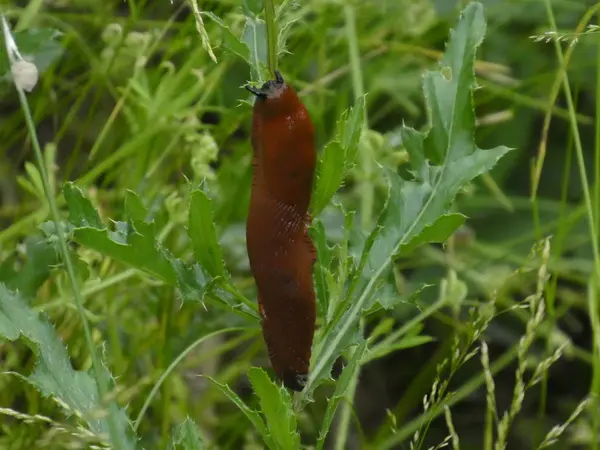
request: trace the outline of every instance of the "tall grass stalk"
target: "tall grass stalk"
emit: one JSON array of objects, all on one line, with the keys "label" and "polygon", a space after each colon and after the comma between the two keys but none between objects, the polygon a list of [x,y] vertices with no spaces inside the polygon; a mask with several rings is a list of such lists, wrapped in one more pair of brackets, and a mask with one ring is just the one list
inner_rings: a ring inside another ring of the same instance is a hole
[{"label": "tall grass stalk", "polygon": [[[81,294],[75,272],[74,265],[71,259],[66,240],[62,227],[60,216],[39,142],[34,122],[25,92],[19,83],[15,81],[15,85],[30,137],[41,176],[45,194],[57,234],[61,255],[64,262],[79,315],[83,326],[86,343],[91,356],[93,369],[99,393],[98,409],[102,408],[103,399],[107,396],[109,389],[108,381],[104,375],[102,366],[92,338],[91,328],[88,321],[83,304],[83,298]],[[6,19],[3,15],[1,18],[6,51],[11,65],[19,61],[24,61],[20,55]],[[116,420],[116,404],[112,401],[109,406],[108,424],[111,442],[114,448],[118,450],[124,447],[120,440]]]},{"label": "tall grass stalk", "polygon": [[[344,14],[346,25],[346,36],[348,43],[348,47],[350,70],[352,78],[353,92],[355,98],[363,97],[365,90],[360,61],[360,52],[358,44],[358,35],[356,29],[354,5],[345,4],[344,9]],[[346,400],[342,404],[336,434],[335,450],[345,449],[349,430],[351,414],[361,369],[361,365],[359,364],[351,379],[346,395]],[[368,229],[371,224],[371,214],[374,194],[373,187],[369,180],[372,170],[371,155],[367,152],[362,152],[361,168],[363,172],[363,183],[361,189],[361,225],[363,229]],[[365,129],[368,121],[366,110],[364,116],[364,123]],[[362,319],[359,327],[365,328]]]},{"label": "tall grass stalk", "polygon": [[[596,217],[598,212],[594,207],[591,196],[578,126],[575,117],[575,109],[568,76],[566,72],[562,82],[567,103],[574,140],[575,150],[581,181],[585,203],[594,260],[594,273],[589,281],[595,286],[600,286],[600,251],[598,247],[597,229],[596,225],[597,221]],[[600,393],[600,384],[598,380],[600,373],[600,357],[598,348],[594,348],[593,359],[593,380],[591,388],[594,403],[592,410],[593,424],[599,424],[598,400]],[[552,32],[556,32],[557,28],[555,19],[550,0],[545,0],[546,11]],[[560,68],[564,68],[564,58],[560,42],[554,39],[553,43]],[[596,301],[590,301],[588,305],[590,318],[598,317],[597,310],[598,306]],[[591,324],[595,343],[596,337],[600,335],[600,323],[594,319]],[[595,438],[591,448],[595,450],[598,448]],[[598,142],[595,150],[598,152]],[[598,185],[598,178],[594,181]],[[600,107],[597,101],[596,108]]]}]

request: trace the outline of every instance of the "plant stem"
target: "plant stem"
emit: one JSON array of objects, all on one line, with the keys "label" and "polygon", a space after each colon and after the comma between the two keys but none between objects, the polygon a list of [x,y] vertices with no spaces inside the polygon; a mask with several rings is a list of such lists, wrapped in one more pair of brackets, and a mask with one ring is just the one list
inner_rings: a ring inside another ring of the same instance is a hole
[{"label": "plant stem", "polygon": [[[108,393],[108,383],[103,373],[101,364],[93,340],[90,326],[86,316],[81,293],[64,234],[57,205],[54,196],[38,138],[30,108],[25,93],[21,87],[15,84],[21,106],[34,151],[52,218],[58,238],[61,255],[63,259],[79,315],[83,326],[85,339],[91,358],[99,395],[98,407],[101,408],[103,399]],[[120,441],[114,412],[116,405],[112,401],[109,406],[108,423],[111,443],[117,450],[124,447]],[[5,44],[9,60],[12,53],[8,39],[12,37],[6,19],[2,15],[2,23],[4,30]]]},{"label": "plant stem", "polygon": [[[356,20],[354,6],[347,4],[344,7],[346,27],[346,32],[350,62],[350,70],[352,77],[354,98],[361,98],[364,94],[364,83],[362,75],[360,52],[358,42],[358,38],[356,30]],[[361,160],[360,166],[363,174],[359,192],[361,192],[361,225],[363,229],[369,229],[372,221],[372,212],[374,201],[374,191],[371,179],[373,172],[373,167],[372,156],[369,145],[366,145],[362,147],[360,154]],[[364,115],[364,127],[366,130],[368,121],[366,109]]]},{"label": "plant stem", "polygon": [[[587,176],[580,135],[575,117],[575,110],[567,72],[562,81],[569,112],[575,147],[575,154],[577,159],[587,216],[594,260],[594,272],[590,278],[590,282],[592,287],[591,292],[596,292],[595,287],[600,286],[600,255],[598,245],[595,211],[592,201]],[[598,386],[598,379],[600,368],[600,359],[599,350],[595,344],[600,337],[600,320],[592,320],[591,322],[594,339],[593,366],[593,380],[591,388],[594,403],[592,410],[597,411],[594,413],[593,424],[598,424],[598,394],[596,390]],[[546,11],[552,32],[556,32],[557,28],[550,0],[545,0]],[[564,68],[564,59],[560,42],[553,40],[555,51],[561,68]],[[590,319],[596,319],[598,315],[598,307],[596,299],[588,303]],[[591,449],[597,449],[597,443],[593,440]]]},{"label": "plant stem", "polygon": [[277,61],[278,37],[276,25],[276,17],[274,4],[274,0],[265,0],[265,18],[267,30],[268,52],[268,65],[269,71],[274,78],[274,73],[277,68]]}]

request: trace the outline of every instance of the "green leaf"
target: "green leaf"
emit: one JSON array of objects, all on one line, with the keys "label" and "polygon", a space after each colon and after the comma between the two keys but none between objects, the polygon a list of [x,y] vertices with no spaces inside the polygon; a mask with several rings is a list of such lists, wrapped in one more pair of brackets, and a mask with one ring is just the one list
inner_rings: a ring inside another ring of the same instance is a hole
[{"label": "green leaf", "polygon": [[222,33],[222,44],[225,49],[231,53],[243,58],[246,62],[250,63],[250,51],[247,45],[236,37],[227,25],[217,16],[213,12],[204,11],[200,13],[206,16],[213,20],[219,27]]},{"label": "green leaf", "polygon": [[[100,413],[100,402],[96,380],[86,372],[73,370],[65,347],[49,322],[28,308],[20,295],[8,290],[4,284],[0,283],[0,336],[12,342],[23,336],[36,355],[36,366],[30,377],[20,376],[38,389],[43,395],[55,398],[69,416],[75,414],[82,417],[96,435],[109,435],[108,418]],[[117,430],[123,447],[131,450],[136,447],[132,435],[132,428],[124,410],[112,403],[109,407],[116,421]],[[104,367],[104,375],[109,378],[108,370]]]},{"label": "green leaf", "polygon": [[445,214],[437,218],[433,224],[425,226],[422,231],[409,242],[401,246],[400,251],[402,253],[408,253],[422,244],[431,243],[443,243],[459,228],[464,224],[466,218],[463,214],[454,213],[452,214]]},{"label": "green leaf", "polygon": [[257,81],[261,80],[262,69],[267,66],[268,49],[266,23],[260,19],[252,19],[248,18],[244,28],[242,40],[249,50],[249,57],[246,61],[250,64]]},{"label": "green leaf", "polygon": [[204,447],[200,431],[195,423],[191,418],[187,417],[183,422],[174,428],[172,440],[169,448],[173,450],[203,450]]},{"label": "green leaf", "polygon": [[332,254],[332,250],[327,244],[327,240],[323,223],[319,220],[315,220],[309,231],[317,252],[318,257],[314,269],[315,286],[317,301],[317,305],[319,309],[319,317],[327,317],[329,295],[329,285],[334,280],[331,272]]},{"label": "green leaf", "polygon": [[256,430],[263,439],[268,448],[272,450],[276,450],[277,448],[273,440],[265,423],[258,412],[248,407],[235,392],[230,389],[228,385],[220,383],[210,377],[205,377],[209,380],[226,396],[231,400],[250,421]]},{"label": "green leaf", "polygon": [[315,217],[324,209],[341,186],[348,171],[355,164],[355,159],[364,121],[365,96],[358,98],[354,106],[343,113],[338,122],[336,137],[326,145],[317,165],[315,186],[311,201],[311,212]]},{"label": "green leaf", "polygon": [[74,238],[83,245],[117,261],[131,266],[161,280],[167,284],[179,288],[185,300],[201,300],[213,281],[203,267],[197,264],[189,266],[173,256],[157,239],[154,221],[149,220],[148,211],[139,197],[132,191],[127,192],[125,204],[125,213],[129,222],[114,222],[115,230],[111,231],[102,223],[97,212],[79,188],[71,183],[66,183],[63,190],[69,212],[69,220]]},{"label": "green leaf", "polygon": [[26,298],[33,298],[41,284],[46,281],[51,272],[52,267],[60,261],[54,245],[49,240],[36,236],[30,236],[25,239],[24,246],[26,258],[19,271],[17,273],[13,268],[16,258],[9,258],[0,270],[0,282],[6,283],[7,287],[12,290],[17,291]]},{"label": "green leaf", "polygon": [[451,202],[462,187],[479,175],[491,169],[510,149],[504,146],[488,150],[480,150],[474,142],[475,119],[472,101],[472,91],[475,87],[473,68],[476,50],[484,38],[485,24],[482,5],[474,2],[466,7],[456,28],[452,33],[439,71],[427,73],[424,80],[424,91],[431,113],[431,129],[423,134],[404,126],[402,133],[405,147],[410,157],[413,179],[407,181],[390,169],[384,169],[389,185],[389,194],[383,211],[362,252],[359,278],[352,281],[347,310],[343,315],[336,314],[331,330],[316,347],[318,351],[311,373],[307,395],[323,380],[328,377],[336,357],[350,344],[362,311],[368,306],[393,258],[403,246],[426,242],[428,237],[438,239],[449,234],[452,227],[460,222],[452,217],[438,221],[439,218],[450,213]]},{"label": "green leaf", "polygon": [[221,249],[218,243],[211,201],[203,190],[198,189],[194,189],[191,193],[189,209],[189,217],[188,234],[191,240],[196,259],[205,270],[213,277],[222,276],[226,275]]},{"label": "green leaf", "polygon": [[254,367],[248,371],[248,376],[253,388],[259,399],[262,412],[265,417],[269,431],[278,449],[285,450],[294,450],[300,448],[300,437],[297,431],[297,427],[295,415],[292,406],[290,396],[286,388],[277,385],[271,380],[263,369]]},{"label": "green leaf", "polygon": [[71,183],[66,183],[63,190],[63,194],[67,203],[69,211],[69,222],[76,227],[88,227],[101,229],[105,228],[96,210],[80,189]]},{"label": "green leaf", "polygon": [[[56,60],[63,54],[63,48],[58,40],[62,34],[59,30],[45,28],[32,28],[12,33],[18,48],[22,56],[26,59],[34,62],[39,72],[43,72]],[[8,63],[5,46],[1,44],[0,49],[0,79],[8,79],[10,76],[10,69]]]},{"label": "green leaf", "polygon": [[257,15],[261,13],[263,9],[264,5],[264,0],[243,0],[242,5],[245,15],[249,16],[252,15]]},{"label": "green leaf", "polygon": [[317,441],[316,449],[321,450],[325,443],[326,438],[334,418],[338,405],[348,389],[350,382],[359,366],[362,358],[366,350],[367,344],[364,339],[356,349],[349,363],[343,370],[337,383],[333,396],[328,400],[328,404]]}]

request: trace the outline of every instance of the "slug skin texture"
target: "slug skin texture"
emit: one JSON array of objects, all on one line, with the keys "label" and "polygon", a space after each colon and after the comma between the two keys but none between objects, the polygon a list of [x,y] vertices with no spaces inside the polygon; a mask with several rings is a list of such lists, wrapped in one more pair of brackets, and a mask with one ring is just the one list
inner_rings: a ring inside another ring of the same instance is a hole
[{"label": "slug skin texture", "polygon": [[316,251],[307,229],[311,220],[308,211],[311,197],[316,161],[313,125],[308,112],[293,90],[276,71],[276,79],[268,81],[260,88],[246,87],[257,97],[254,105],[251,142],[253,149],[253,179],[246,234],[250,267],[257,285],[259,309],[262,319],[262,329],[272,366],[286,387],[298,391],[302,390],[307,381],[316,316],[313,266],[316,260]]}]

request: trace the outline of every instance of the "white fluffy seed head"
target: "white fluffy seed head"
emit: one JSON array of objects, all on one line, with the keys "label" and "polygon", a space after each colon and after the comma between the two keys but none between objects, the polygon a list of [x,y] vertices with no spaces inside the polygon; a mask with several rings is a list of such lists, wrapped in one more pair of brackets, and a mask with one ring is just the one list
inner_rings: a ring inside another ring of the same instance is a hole
[{"label": "white fluffy seed head", "polygon": [[23,60],[18,60],[11,64],[11,71],[13,79],[16,85],[27,92],[31,92],[38,82],[39,74],[37,67],[33,63]]}]

